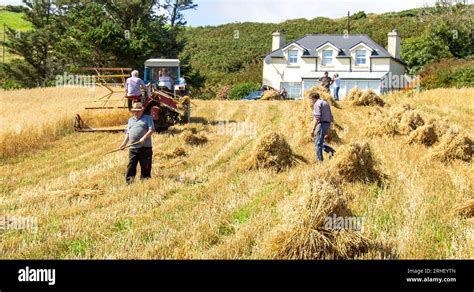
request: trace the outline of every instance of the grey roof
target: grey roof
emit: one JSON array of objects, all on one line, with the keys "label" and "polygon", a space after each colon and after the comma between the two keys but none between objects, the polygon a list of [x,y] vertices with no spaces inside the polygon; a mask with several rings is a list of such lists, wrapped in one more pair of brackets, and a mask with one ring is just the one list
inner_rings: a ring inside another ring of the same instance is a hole
[{"label": "grey roof", "polygon": [[[328,42],[340,49],[340,52],[338,58],[350,57],[350,48],[362,42],[374,50],[371,56],[373,58],[390,58],[392,57],[386,49],[375,42],[369,36],[361,34],[351,35],[346,36],[342,35],[326,34],[321,34],[317,35],[307,35],[299,39],[285,45],[285,47],[291,44],[297,44],[306,49],[302,57],[305,58],[312,58],[316,57],[316,48]],[[267,57],[283,57],[283,47],[268,54]]]}]

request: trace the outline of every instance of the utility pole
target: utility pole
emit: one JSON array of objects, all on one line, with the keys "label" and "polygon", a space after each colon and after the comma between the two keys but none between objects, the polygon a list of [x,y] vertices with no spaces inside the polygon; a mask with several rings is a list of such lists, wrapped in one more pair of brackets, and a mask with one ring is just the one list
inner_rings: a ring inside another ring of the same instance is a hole
[{"label": "utility pole", "polygon": [[349,36],[350,32],[350,11],[348,11],[347,14],[347,33]]},{"label": "utility pole", "polygon": [[5,49],[6,33],[6,23],[4,23],[3,26],[3,34],[2,51],[2,64],[6,63],[5,62]]}]

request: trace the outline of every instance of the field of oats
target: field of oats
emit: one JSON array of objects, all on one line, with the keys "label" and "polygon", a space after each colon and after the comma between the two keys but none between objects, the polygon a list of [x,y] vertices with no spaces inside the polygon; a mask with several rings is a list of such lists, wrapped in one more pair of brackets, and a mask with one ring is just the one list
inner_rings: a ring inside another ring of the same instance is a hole
[{"label": "field of oats", "polygon": [[[474,89],[440,89],[412,95],[396,94],[384,96],[385,106],[354,106],[347,100],[332,108],[336,121],[331,144],[337,151],[335,157],[320,164],[315,163],[314,147],[307,136],[311,116],[304,101],[194,101],[191,124],[174,126],[168,132],[153,135],[153,179],[126,186],[124,176],[127,160],[127,151],[104,155],[120,145],[123,133],[73,133],[71,120],[75,113],[83,113],[81,101],[102,93],[85,89],[64,89],[49,88],[7,92],[0,91],[1,116],[0,143],[0,218],[38,218],[38,231],[0,229],[0,258],[83,259],[176,259],[199,258],[235,259],[258,258],[350,258],[457,259],[474,258],[473,186],[472,141],[474,130]],[[124,124],[129,116],[126,111],[85,113],[85,120],[97,125]],[[324,221],[333,215],[338,218],[362,218],[361,231],[330,229]],[[281,167],[289,156],[290,162]]]}]

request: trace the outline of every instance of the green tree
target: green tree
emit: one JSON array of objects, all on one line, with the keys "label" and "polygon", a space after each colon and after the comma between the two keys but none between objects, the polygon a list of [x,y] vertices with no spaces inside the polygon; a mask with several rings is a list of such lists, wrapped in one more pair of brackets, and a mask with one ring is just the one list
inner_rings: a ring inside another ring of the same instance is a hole
[{"label": "green tree", "polygon": [[451,55],[458,58],[462,58],[473,54],[474,44],[473,30],[474,24],[474,5],[466,5],[458,1],[450,0],[445,0],[441,1],[437,1],[435,7],[423,10],[421,16],[421,22],[429,24],[428,32],[432,37],[436,37],[444,43],[450,51]]},{"label": "green tree", "polygon": [[247,83],[241,83],[234,86],[230,91],[228,97],[230,99],[237,100],[242,98],[246,96],[252,92],[257,90],[261,87],[260,86],[259,84],[250,82],[245,82]]},{"label": "green tree", "polygon": [[405,39],[402,46],[401,51],[401,58],[407,63],[409,70],[409,74],[416,74],[422,69],[424,65],[442,58],[451,57],[451,54],[447,45],[440,39],[432,36],[428,34],[421,36],[422,37]]},{"label": "green tree", "polygon": [[168,20],[171,26],[183,26],[187,23],[182,12],[186,10],[195,9],[199,6],[191,0],[164,0],[164,4],[162,4],[162,8],[166,11],[168,16]]},{"label": "green tree", "polygon": [[66,29],[57,48],[74,66],[108,66],[142,68],[145,60],[149,58],[176,58],[184,45],[177,41],[177,31],[166,25],[166,18],[155,13],[153,9],[156,1],[118,1],[118,7],[114,6],[115,1],[101,0],[102,3],[90,2],[73,7],[65,16],[64,20]]},{"label": "green tree", "polygon": [[22,59],[13,61],[2,68],[10,78],[14,79],[23,86],[29,87],[47,85],[61,69],[64,65],[60,55],[55,52],[53,48],[58,41],[63,30],[61,23],[58,17],[61,9],[57,7],[55,0],[23,0],[28,10],[25,14],[25,18],[33,25],[33,29],[26,32],[22,32],[16,31],[10,28],[7,29],[8,40],[5,44],[9,52],[13,53],[22,57]]},{"label": "green tree", "polygon": [[[124,45],[124,32],[118,24],[111,18],[107,16],[107,13],[99,3],[88,3],[84,5],[79,5],[71,9],[64,17],[64,21],[66,29],[56,48],[68,61],[71,67],[81,67],[85,66],[92,67],[118,66],[119,61],[114,52]],[[124,63],[123,67],[127,66]]]},{"label": "green tree", "polygon": [[365,12],[364,11],[360,11],[350,16],[350,19],[353,20],[357,20],[367,18],[367,16]]},{"label": "green tree", "polygon": [[[124,30],[130,30],[137,19],[141,19],[141,21],[145,23],[151,21],[155,19],[156,15],[155,11],[159,4],[159,0],[98,0],[97,3],[104,7],[104,9],[107,13],[114,21],[117,24]],[[93,3],[96,1],[90,1]]]}]

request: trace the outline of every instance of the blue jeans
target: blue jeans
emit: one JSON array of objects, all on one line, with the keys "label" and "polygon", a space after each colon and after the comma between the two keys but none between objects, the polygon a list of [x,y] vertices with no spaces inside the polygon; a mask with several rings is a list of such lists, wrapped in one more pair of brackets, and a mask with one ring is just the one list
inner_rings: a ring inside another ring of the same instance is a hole
[{"label": "blue jeans", "polygon": [[327,134],[330,126],[330,123],[321,123],[317,126],[315,144],[316,152],[316,156],[318,160],[319,161],[323,161],[323,150],[328,153],[334,153],[335,151],[333,148],[328,145],[324,143],[324,138]]},{"label": "blue jeans", "polygon": [[335,100],[339,100],[339,91],[340,87],[334,87],[334,96]]}]

